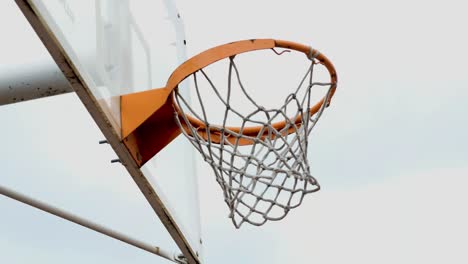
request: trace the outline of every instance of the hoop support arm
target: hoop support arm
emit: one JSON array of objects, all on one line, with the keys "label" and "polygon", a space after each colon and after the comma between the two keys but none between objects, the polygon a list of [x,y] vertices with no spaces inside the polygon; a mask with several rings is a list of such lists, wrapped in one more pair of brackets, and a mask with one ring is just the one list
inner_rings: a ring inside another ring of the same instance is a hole
[{"label": "hoop support arm", "polygon": [[62,210],[58,208],[24,195],[0,185],[0,194],[45,212],[56,216],[84,227],[130,245],[141,249],[176,263],[183,263],[180,259],[181,254],[171,253],[159,247],[153,246],[106,227],[68,212]]}]

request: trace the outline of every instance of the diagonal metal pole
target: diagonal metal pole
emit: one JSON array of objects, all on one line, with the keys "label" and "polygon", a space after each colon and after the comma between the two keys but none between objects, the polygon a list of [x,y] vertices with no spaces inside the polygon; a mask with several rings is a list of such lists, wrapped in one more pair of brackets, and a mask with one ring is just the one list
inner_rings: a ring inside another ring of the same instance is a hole
[{"label": "diagonal metal pole", "polygon": [[58,208],[32,198],[2,186],[0,186],[0,194],[33,207],[61,218],[92,230],[118,240],[156,255],[177,263],[185,263],[185,260],[182,254],[172,254],[165,250],[148,244],[123,234],[116,231],[73,214],[62,210]]}]

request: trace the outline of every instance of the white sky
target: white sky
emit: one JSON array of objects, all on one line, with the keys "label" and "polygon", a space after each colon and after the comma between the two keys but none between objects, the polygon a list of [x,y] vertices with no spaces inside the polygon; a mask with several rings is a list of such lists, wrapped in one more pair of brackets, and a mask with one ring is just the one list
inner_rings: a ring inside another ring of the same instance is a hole
[{"label": "white sky", "polygon": [[[467,263],[468,214],[466,208],[468,176],[467,104],[468,98],[468,38],[465,33],[468,20],[465,14],[468,4],[463,1],[319,1],[200,1],[178,0],[178,7],[185,21],[189,56],[215,45],[240,39],[271,37],[312,44],[333,60],[341,81],[334,101],[312,135],[310,157],[313,175],[319,180],[323,189],[318,193],[309,195],[302,207],[292,211],[284,221],[272,223],[260,228],[246,226],[239,230],[233,228],[220,192],[208,167],[200,161],[198,171],[201,186],[202,226],[206,263],[439,263]],[[96,144],[103,137],[77,98],[73,94],[24,103],[0,107],[0,119],[3,124],[0,134],[4,140],[0,153],[0,183],[103,223],[154,244],[176,249],[122,167],[107,162],[115,157],[109,147]],[[0,196],[0,263],[167,263],[161,259],[4,198]],[[25,43],[30,41],[25,22],[17,19],[20,14],[11,3],[1,2],[2,30],[17,30],[18,34],[5,36],[0,46],[3,50],[15,47],[14,42]]]}]

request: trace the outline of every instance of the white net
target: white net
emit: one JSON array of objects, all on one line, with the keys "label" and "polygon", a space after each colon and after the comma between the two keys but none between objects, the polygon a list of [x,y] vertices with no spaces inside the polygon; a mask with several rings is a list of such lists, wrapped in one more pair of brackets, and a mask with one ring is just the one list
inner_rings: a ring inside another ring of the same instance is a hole
[{"label": "white net", "polygon": [[[322,104],[317,111],[310,111],[314,101],[312,93],[316,87],[325,88],[324,102],[328,102],[334,85],[330,82],[322,82],[314,81],[314,69],[322,64],[312,57],[307,70],[294,92],[287,95],[279,108],[267,108],[253,98],[242,82],[238,67],[233,56],[225,60],[228,64],[227,86],[222,89],[217,88],[204,69],[192,74],[196,93],[194,103],[189,103],[177,89],[173,92],[176,105],[175,117],[183,133],[202,155],[204,160],[210,165],[223,192],[225,201],[230,210],[230,217],[237,229],[245,222],[260,226],[270,220],[279,220],[284,218],[291,209],[300,205],[305,195],[319,190],[320,186],[311,174],[307,157],[308,137],[326,107],[326,103]],[[211,104],[215,98],[218,104],[216,114],[222,117],[218,124],[208,118],[211,112],[206,105],[209,99]],[[235,100],[243,103],[249,111],[242,111],[235,107]],[[192,117],[202,121],[198,126],[191,122]],[[205,93],[210,90],[214,98],[207,99]],[[234,120],[238,121],[239,127],[231,127]],[[252,126],[257,128],[252,134]]]}]

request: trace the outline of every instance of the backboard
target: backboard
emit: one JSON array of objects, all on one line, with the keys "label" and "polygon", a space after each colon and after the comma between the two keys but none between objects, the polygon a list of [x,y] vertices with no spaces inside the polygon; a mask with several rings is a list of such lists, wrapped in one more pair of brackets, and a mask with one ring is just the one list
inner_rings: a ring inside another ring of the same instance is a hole
[{"label": "backboard", "polygon": [[[96,122],[119,157],[183,253],[190,263],[197,263],[201,254],[201,242],[199,208],[196,173],[194,173],[194,152],[188,142],[182,137],[178,138],[141,168],[134,162],[122,142],[121,129],[120,96],[149,89],[163,87],[172,71],[182,62],[186,60],[184,26],[172,0],[142,0],[138,1],[118,0],[16,0],[19,6]],[[184,166],[177,165],[182,159]],[[187,93],[189,89],[180,89]]]}]

